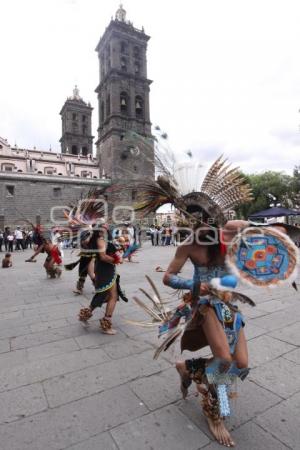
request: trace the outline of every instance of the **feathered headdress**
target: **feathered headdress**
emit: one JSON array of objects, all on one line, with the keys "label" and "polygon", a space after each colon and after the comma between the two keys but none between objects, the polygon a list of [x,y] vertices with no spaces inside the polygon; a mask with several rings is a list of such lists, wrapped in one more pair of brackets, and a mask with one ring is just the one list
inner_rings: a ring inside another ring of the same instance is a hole
[{"label": "feathered headdress", "polygon": [[[160,140],[154,139],[155,158],[154,162],[158,176],[156,181],[146,179],[137,185],[138,198],[134,209],[145,215],[155,211],[164,204],[171,203],[181,213],[188,218],[194,218],[201,219],[201,213],[213,219],[215,224],[221,225],[227,222],[226,213],[237,205],[251,201],[252,197],[250,187],[238,168],[231,168],[222,155],[216,160],[205,174],[205,169],[202,164],[191,159],[186,162],[178,163],[175,156],[166,143],[167,137],[165,133],[160,133]],[[130,138],[137,144],[142,141],[142,146],[153,146],[153,142],[134,132],[130,132]],[[188,151],[187,155],[191,158],[192,154]]]},{"label": "feathered headdress", "polygon": [[73,231],[89,226],[91,226],[102,220],[106,213],[105,208],[105,203],[103,197],[102,197],[106,189],[107,188],[99,189],[92,188],[86,195],[78,200],[76,204],[70,205],[70,208],[63,213],[67,219]]}]

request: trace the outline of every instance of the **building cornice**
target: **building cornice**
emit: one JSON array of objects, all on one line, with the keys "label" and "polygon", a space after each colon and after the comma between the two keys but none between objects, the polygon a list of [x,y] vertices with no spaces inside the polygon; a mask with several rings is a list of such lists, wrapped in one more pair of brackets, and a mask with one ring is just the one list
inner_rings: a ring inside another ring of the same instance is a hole
[{"label": "building cornice", "polygon": [[41,182],[55,184],[72,184],[77,185],[100,186],[109,186],[112,180],[103,178],[99,179],[93,179],[72,177],[60,176],[50,175],[52,176],[42,175],[37,175],[21,173],[17,173],[1,172],[0,170],[0,181],[18,181]]},{"label": "building cornice", "polygon": [[143,85],[147,84],[149,86],[152,84],[153,80],[144,77],[128,72],[124,72],[120,70],[113,68],[109,70],[109,71],[101,81],[97,87],[96,86],[95,92],[99,94],[99,93],[101,89],[105,85],[108,80],[113,81],[118,81],[118,80],[126,78],[130,80],[138,81]]},{"label": "building cornice", "polygon": [[100,39],[95,49],[98,53],[105,44],[106,40],[109,36],[110,34],[118,31],[127,35],[129,34],[138,39],[139,40],[144,40],[146,43],[150,38],[150,36],[146,34],[143,30],[140,30],[136,28],[130,23],[121,22],[116,20],[111,20],[110,24],[107,26],[104,33]]},{"label": "building cornice", "polygon": [[3,152],[0,151],[0,161],[3,159],[22,160],[26,160],[33,159],[37,161],[51,163],[72,163],[82,165],[87,165],[90,167],[98,167],[96,159],[92,157],[80,155],[80,159],[77,155],[73,155],[70,153],[60,153],[45,151],[10,148],[9,151]]}]

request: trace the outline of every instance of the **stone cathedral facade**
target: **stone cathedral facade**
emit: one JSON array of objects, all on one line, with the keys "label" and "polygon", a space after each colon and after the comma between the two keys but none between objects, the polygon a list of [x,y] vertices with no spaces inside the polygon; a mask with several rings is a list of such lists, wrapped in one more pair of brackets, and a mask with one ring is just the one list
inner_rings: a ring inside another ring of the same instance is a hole
[{"label": "stone cathedral facade", "polygon": [[153,147],[141,148],[142,140],[138,140],[136,144],[130,137],[130,131],[137,133],[151,142],[151,127],[149,105],[149,94],[151,81],[147,77],[147,43],[149,38],[144,31],[134,28],[132,24],[126,20],[126,13],[121,5],[116,14],[116,19],[111,21],[100,40],[96,48],[98,54],[100,69],[100,81],[96,91],[98,95],[99,120],[97,145],[99,161],[101,168],[113,181],[128,178],[132,180],[154,176],[154,161]]},{"label": "stone cathedral facade", "polygon": [[[62,122],[61,153],[34,149],[23,149],[11,145],[4,139],[0,137],[0,230],[6,226],[20,224],[24,218],[37,222],[47,223],[51,222],[50,211],[53,206],[58,208],[71,203],[83,196],[92,187],[103,187],[112,184],[154,177],[154,159],[149,108],[149,94],[151,81],[147,77],[147,67],[146,56],[149,37],[145,32],[134,27],[132,23],[126,20],[126,11],[121,6],[107,27],[96,48],[99,60],[99,84],[96,90],[98,101],[98,134],[96,143],[96,157],[93,156],[92,115],[93,107],[81,98],[77,86],[73,91],[73,95],[66,100],[60,112]],[[135,199],[136,193],[134,189],[125,193],[119,202],[130,205]],[[132,138],[132,132],[141,139]]]}]

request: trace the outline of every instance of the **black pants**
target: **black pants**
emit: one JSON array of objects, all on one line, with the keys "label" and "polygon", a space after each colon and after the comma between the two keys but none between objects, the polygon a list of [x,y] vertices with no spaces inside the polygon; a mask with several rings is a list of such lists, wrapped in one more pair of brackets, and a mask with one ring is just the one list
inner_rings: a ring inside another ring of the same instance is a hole
[{"label": "black pants", "polygon": [[13,241],[8,241],[8,250],[9,252],[13,252]]},{"label": "black pants", "polygon": [[24,250],[23,245],[23,239],[16,239],[16,248],[14,249],[19,250]]}]

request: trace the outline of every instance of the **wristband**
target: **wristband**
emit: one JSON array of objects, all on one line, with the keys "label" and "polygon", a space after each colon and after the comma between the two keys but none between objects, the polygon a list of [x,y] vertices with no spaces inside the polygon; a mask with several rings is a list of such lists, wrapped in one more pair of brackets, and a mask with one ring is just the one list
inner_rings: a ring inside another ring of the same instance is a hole
[{"label": "wristband", "polygon": [[189,279],[184,279],[173,274],[169,276],[168,285],[173,288],[176,289],[183,289],[192,290],[194,286],[194,282],[192,279],[188,280]]}]

